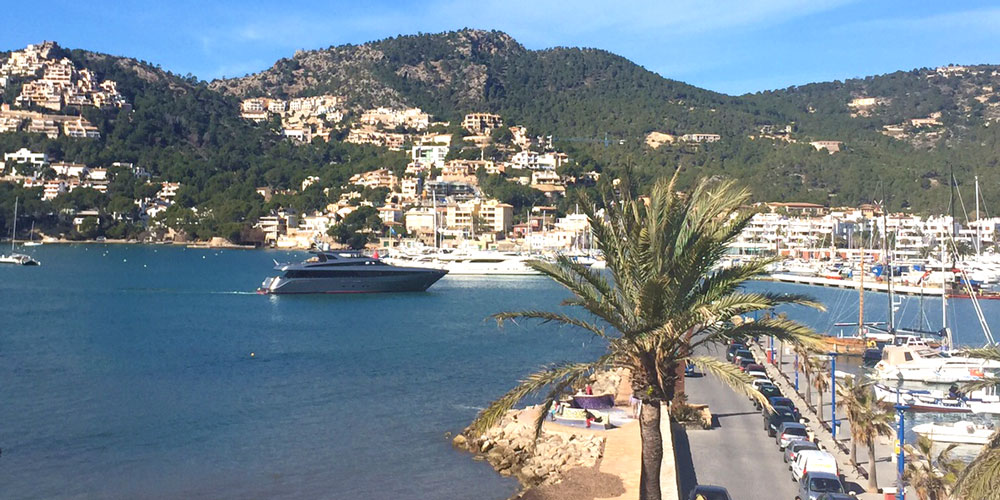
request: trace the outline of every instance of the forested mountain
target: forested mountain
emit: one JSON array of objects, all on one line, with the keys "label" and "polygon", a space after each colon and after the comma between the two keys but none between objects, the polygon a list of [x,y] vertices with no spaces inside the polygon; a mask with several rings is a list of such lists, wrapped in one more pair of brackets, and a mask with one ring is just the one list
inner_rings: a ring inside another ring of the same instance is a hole
[{"label": "forested mountain", "polygon": [[[953,168],[959,183],[969,183],[974,174],[1000,188],[998,131],[988,125],[1000,117],[999,77],[993,65],[945,70],[921,69],[859,79],[815,84],[735,97],[708,91],[659,76],[619,56],[597,49],[561,48],[529,51],[504,33],[464,30],[441,34],[404,36],[363,44],[300,52],[267,70],[241,78],[213,81],[210,87],[235,96],[302,96],[330,93],[346,96],[358,109],[378,104],[416,105],[444,119],[455,119],[470,111],[500,112],[508,122],[526,125],[534,133],[556,135],[558,147],[568,151],[585,168],[615,168],[629,163],[648,178],[663,175],[677,165],[685,165],[685,181],[702,174],[742,178],[754,189],[756,199],[854,204],[888,197],[891,206],[926,211],[943,211],[948,195],[947,173]],[[723,137],[718,143],[696,147],[664,147],[654,150],[644,146],[643,137],[652,130],[677,135],[688,133],[717,133]],[[820,140],[843,141],[841,153],[818,151],[807,143]],[[780,130],[791,125],[790,142],[760,134],[766,125]],[[853,99],[873,97],[878,104],[859,108],[848,106]],[[932,117],[939,113],[938,124],[912,126],[910,120]],[[1000,193],[986,189],[987,200],[1000,201]],[[604,147],[603,138],[611,138],[612,147]],[[892,134],[884,128],[899,125]]]},{"label": "forested mountain", "polygon": [[[207,82],[166,72],[152,63],[80,50],[59,50],[76,65],[114,82],[131,105],[130,111],[84,107],[67,111],[84,115],[101,131],[100,139],[49,138],[24,132],[0,133],[0,151],[9,152],[23,147],[46,151],[56,160],[105,166],[117,161],[134,162],[151,171],[156,179],[183,183],[177,217],[201,221],[195,232],[233,234],[265,212],[279,206],[315,209],[338,197],[342,184],[354,173],[386,166],[401,171],[407,155],[337,140],[297,144],[277,133],[275,122],[253,123],[239,118],[240,98],[266,96],[285,98],[329,94],[345,96],[349,123],[362,110],[378,106],[418,106],[440,120],[458,121],[466,112],[487,111],[501,114],[506,124],[527,126],[532,135],[554,135],[554,147],[575,160],[565,173],[599,170],[611,177],[628,164],[641,179],[650,180],[683,165],[682,187],[700,175],[738,178],[753,190],[755,199],[852,205],[888,196],[890,207],[937,213],[947,209],[949,171],[954,171],[959,183],[967,184],[979,174],[988,208],[1000,202],[1000,138],[998,134],[1000,76],[995,66],[919,69],[860,79],[815,84],[733,97],[667,79],[605,50],[576,48],[528,50],[504,33],[464,29],[456,32],[402,36],[369,43],[298,52],[259,74]],[[259,186],[296,190],[309,174],[322,180],[297,195],[277,196],[266,204],[253,190]],[[0,225],[13,195],[38,196],[0,182]],[[678,139],[686,133],[719,133],[719,142],[695,144]],[[654,149],[644,143],[649,132],[669,134],[676,140]],[[115,197],[131,197],[128,186],[85,202],[109,204]],[[811,141],[841,141],[840,151],[833,154],[810,146]],[[4,88],[2,101],[10,105],[22,84],[15,80]],[[48,209],[29,206],[40,217]]]}]

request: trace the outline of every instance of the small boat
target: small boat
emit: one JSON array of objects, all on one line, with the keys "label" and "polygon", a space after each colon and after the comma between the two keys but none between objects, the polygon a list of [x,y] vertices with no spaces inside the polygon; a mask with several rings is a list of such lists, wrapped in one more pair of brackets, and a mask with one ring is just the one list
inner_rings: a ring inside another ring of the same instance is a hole
[{"label": "small boat", "polygon": [[903,404],[909,406],[912,411],[919,412],[948,413],[972,413],[973,409],[965,402],[959,399],[948,398],[940,391],[909,389],[904,388],[898,389],[882,384],[874,384],[873,388],[876,398],[884,404],[894,405],[897,401]]},{"label": "small boat", "polygon": [[43,243],[40,241],[33,241],[34,231],[34,222],[32,222],[31,229],[29,233],[29,241],[23,242],[21,246],[28,247],[41,246]]},{"label": "small boat", "polygon": [[931,423],[920,424],[912,427],[913,432],[919,435],[924,436],[935,442],[982,445],[986,444],[995,431],[993,426],[977,424],[966,421],[959,421],[951,424]]}]

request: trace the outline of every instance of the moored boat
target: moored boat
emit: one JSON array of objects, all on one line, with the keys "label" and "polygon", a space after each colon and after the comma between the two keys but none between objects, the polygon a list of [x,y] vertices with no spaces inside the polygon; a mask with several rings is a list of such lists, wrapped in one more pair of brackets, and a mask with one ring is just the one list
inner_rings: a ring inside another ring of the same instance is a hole
[{"label": "moored boat", "polygon": [[935,442],[982,445],[987,443],[995,430],[992,426],[965,421],[959,421],[950,424],[934,423],[928,423],[916,425],[912,429],[914,433],[926,437]]}]

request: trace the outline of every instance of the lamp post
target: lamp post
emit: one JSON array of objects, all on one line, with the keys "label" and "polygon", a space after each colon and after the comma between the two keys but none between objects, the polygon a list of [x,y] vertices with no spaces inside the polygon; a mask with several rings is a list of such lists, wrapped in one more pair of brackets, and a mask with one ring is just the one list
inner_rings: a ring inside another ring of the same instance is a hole
[{"label": "lamp post", "polygon": [[795,366],[795,382],[794,386],[797,394],[799,391],[799,356],[798,351],[795,351],[795,362],[794,360]]},{"label": "lamp post", "polygon": [[836,441],[837,435],[837,425],[836,402],[836,358],[838,354],[836,352],[827,353],[831,356],[831,413],[832,417],[831,424],[831,430],[834,441]]},{"label": "lamp post", "polygon": [[897,467],[897,485],[896,500],[905,500],[905,486],[903,478],[905,462],[904,446],[905,426],[905,412],[909,407],[901,403],[900,395],[902,390],[903,380],[901,375],[897,383],[897,401],[895,405],[898,420],[897,435],[898,448]]}]

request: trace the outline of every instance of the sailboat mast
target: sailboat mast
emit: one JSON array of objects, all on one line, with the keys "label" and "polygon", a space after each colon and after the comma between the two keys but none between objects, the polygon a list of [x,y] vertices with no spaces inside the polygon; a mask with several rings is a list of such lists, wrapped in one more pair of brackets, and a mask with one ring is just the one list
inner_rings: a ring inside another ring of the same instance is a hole
[{"label": "sailboat mast", "polygon": [[979,257],[981,252],[980,218],[979,199],[979,188],[978,175],[974,175],[975,183],[975,205],[976,243],[976,249],[977,257]]},{"label": "sailboat mast", "polygon": [[892,290],[892,267],[891,260],[888,249],[888,240],[887,205],[883,189],[882,215],[883,225],[882,235],[883,243],[883,259],[885,266],[887,282],[888,304],[888,327],[890,333],[894,333],[894,308]]},{"label": "sailboat mast", "polygon": [[865,262],[865,250],[864,239],[861,237],[860,254],[860,271],[859,294],[859,310],[858,331],[860,338],[861,336],[863,340],[865,336],[864,321],[864,292]]},{"label": "sailboat mast", "polygon": [[11,248],[11,254],[14,253],[16,238],[17,208],[18,210],[18,199],[16,196],[15,200],[14,211],[13,223],[12,227]]}]

